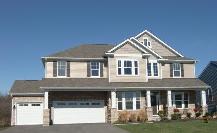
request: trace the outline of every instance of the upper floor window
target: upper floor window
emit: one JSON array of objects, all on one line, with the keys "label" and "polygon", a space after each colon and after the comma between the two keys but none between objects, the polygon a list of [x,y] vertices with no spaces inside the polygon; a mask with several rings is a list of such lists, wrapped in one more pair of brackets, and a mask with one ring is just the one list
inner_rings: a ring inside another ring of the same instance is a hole
[{"label": "upper floor window", "polygon": [[181,77],[181,64],[179,63],[173,63],[173,77]]},{"label": "upper floor window", "polygon": [[91,77],[99,77],[100,75],[100,63],[98,62],[91,62],[90,66],[91,65],[90,69],[91,67]]},{"label": "upper floor window", "polygon": [[147,68],[148,76],[153,77],[151,76],[155,77],[158,77],[159,76],[158,63],[151,62],[147,64]]},{"label": "upper floor window", "polygon": [[144,45],[150,48],[152,47],[151,42],[147,39],[149,38],[144,38],[143,42],[144,40]]},{"label": "upper floor window", "polygon": [[57,73],[59,77],[65,77],[66,76],[67,68],[67,62],[65,61],[58,61],[57,66],[58,66]]},{"label": "upper floor window", "polygon": [[132,60],[128,59],[130,60],[126,59],[127,60],[123,59],[119,59],[121,60],[118,60],[117,65],[117,74],[120,75],[138,75],[138,70],[139,72],[138,65],[138,61],[136,60]]}]

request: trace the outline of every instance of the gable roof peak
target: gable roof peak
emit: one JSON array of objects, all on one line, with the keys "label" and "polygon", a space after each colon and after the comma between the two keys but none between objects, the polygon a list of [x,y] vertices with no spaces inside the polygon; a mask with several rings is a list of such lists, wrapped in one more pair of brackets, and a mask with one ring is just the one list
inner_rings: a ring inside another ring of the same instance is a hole
[{"label": "gable roof peak", "polygon": [[145,33],[149,35],[158,41],[162,44],[167,48],[173,52],[177,55],[181,57],[185,57],[180,53],[178,52],[167,44],[160,39],[149,31],[148,30],[144,30],[144,31],[136,35],[134,38],[137,39],[141,36],[145,34]]}]

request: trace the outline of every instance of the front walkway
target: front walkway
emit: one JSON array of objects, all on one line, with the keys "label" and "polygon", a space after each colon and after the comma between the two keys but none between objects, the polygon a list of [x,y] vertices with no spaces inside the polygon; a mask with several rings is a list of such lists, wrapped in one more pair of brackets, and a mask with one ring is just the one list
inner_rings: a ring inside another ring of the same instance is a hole
[{"label": "front walkway", "polygon": [[48,127],[38,126],[17,126],[13,127],[0,131],[0,133],[127,133],[127,132],[112,125],[108,124],[78,124],[74,125],[53,125]]}]

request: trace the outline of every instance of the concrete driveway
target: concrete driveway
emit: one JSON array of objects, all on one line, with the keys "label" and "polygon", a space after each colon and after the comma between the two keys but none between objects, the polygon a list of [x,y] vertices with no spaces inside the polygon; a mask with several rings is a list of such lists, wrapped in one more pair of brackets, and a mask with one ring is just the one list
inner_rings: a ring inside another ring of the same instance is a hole
[{"label": "concrete driveway", "polygon": [[17,126],[13,127],[0,131],[0,133],[129,133],[112,125],[108,124],[77,124],[75,125],[53,125],[48,127],[38,126]]}]

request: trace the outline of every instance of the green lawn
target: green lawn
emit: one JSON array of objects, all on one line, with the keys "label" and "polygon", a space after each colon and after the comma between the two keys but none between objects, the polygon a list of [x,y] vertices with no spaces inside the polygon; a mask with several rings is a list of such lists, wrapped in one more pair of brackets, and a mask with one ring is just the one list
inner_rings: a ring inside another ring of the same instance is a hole
[{"label": "green lawn", "polygon": [[209,121],[209,123],[202,123],[204,122],[199,120],[195,120],[193,121],[175,121],[165,122],[149,123],[134,125],[130,124],[126,125],[118,125],[118,127],[119,127],[130,132],[131,133],[217,133],[217,121]]}]

